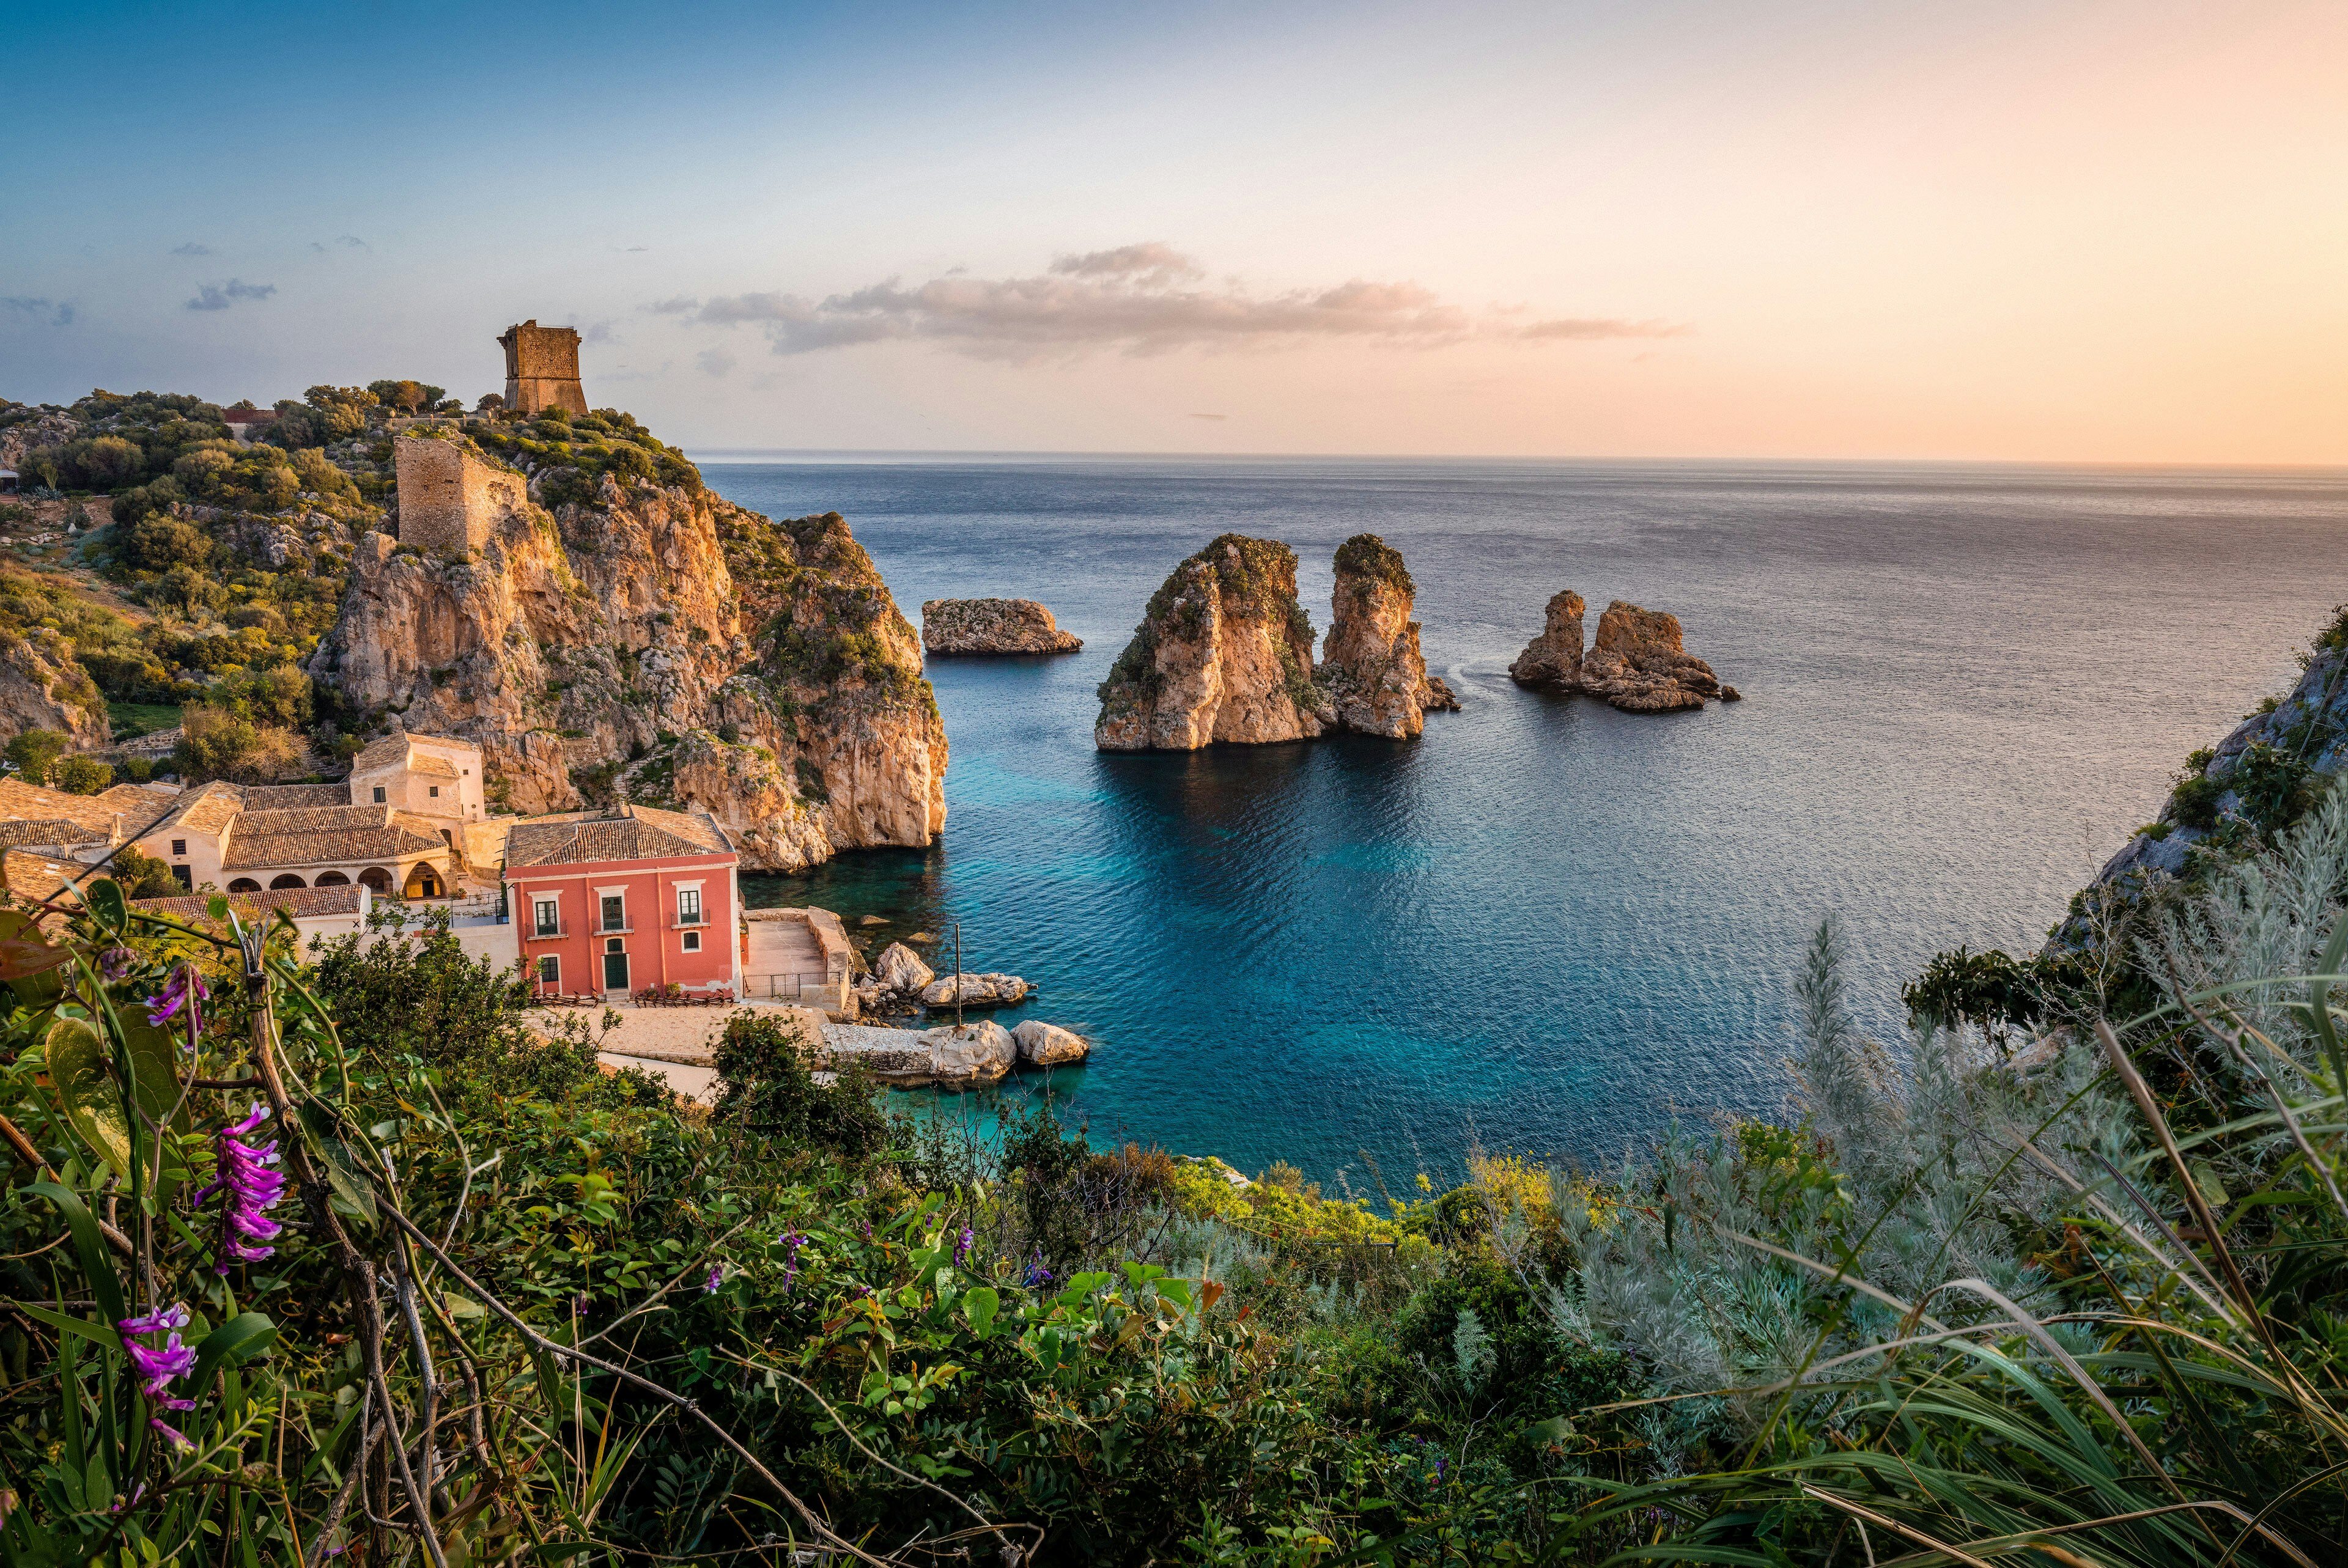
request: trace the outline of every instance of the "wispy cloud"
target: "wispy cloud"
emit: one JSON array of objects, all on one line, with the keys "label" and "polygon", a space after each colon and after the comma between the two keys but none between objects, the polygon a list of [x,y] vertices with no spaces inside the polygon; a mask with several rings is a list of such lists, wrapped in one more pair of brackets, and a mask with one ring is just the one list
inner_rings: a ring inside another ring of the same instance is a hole
[{"label": "wispy cloud", "polygon": [[273,295],[278,291],[274,284],[248,284],[237,279],[232,279],[223,283],[201,285],[198,294],[185,302],[185,308],[191,311],[205,312],[225,311],[239,301],[258,302]]},{"label": "wispy cloud", "polygon": [[211,248],[200,242],[191,241],[174,248],[170,254],[183,257],[208,257],[214,254]]},{"label": "wispy cloud", "polygon": [[76,307],[69,302],[53,302],[46,298],[7,296],[0,298],[0,307],[13,313],[20,313],[44,324],[59,327],[71,325],[76,318]]},{"label": "wispy cloud", "polygon": [[662,300],[642,308],[709,326],[756,325],[779,355],[892,341],[925,341],[985,358],[1065,356],[1106,347],[1148,354],[1183,348],[1276,348],[1332,340],[1372,341],[1399,347],[1437,348],[1473,340],[1541,343],[1676,335],[1686,329],[1659,321],[1591,317],[1521,321],[1516,312],[1471,312],[1416,283],[1353,280],[1327,287],[1261,295],[1234,282],[1207,283],[1203,267],[1169,245],[1156,241],[1058,258],[1043,275],[987,280],[952,272],[910,286],[896,279],[816,301],[780,292]]},{"label": "wispy cloud", "polygon": [[1204,421],[1220,422],[1227,420],[1228,415],[1217,413],[1200,413],[1195,412],[1189,415],[1191,418]]},{"label": "wispy cloud", "polygon": [[331,242],[313,241],[310,248],[314,253],[324,253],[335,249],[371,251],[369,244],[358,236],[346,234],[338,237]]},{"label": "wispy cloud", "polygon": [[695,364],[705,374],[714,377],[724,377],[736,368],[737,362],[733,354],[722,348],[714,347],[700,352],[695,357]]}]

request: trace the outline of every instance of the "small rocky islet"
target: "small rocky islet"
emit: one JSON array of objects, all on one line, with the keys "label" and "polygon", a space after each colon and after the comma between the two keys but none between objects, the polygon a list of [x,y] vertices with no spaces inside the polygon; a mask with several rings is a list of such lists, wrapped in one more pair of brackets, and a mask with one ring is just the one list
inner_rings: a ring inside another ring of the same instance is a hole
[{"label": "small rocky islet", "polygon": [[1040,602],[1021,599],[931,600],[922,605],[922,637],[925,652],[934,656],[963,657],[1074,653],[1082,650],[1082,640],[1059,629],[1050,610]]},{"label": "small rocky islet", "polygon": [[1583,640],[1585,601],[1570,589],[1554,595],[1546,606],[1544,628],[1510,665],[1509,676],[1519,684],[1562,692],[1591,695],[1625,712],[1662,712],[1702,708],[1706,701],[1739,702],[1742,693],[1719,681],[1707,662],[1684,651],[1681,625],[1674,616],[1620,600],[1612,601],[1601,615],[1596,637],[1585,653]]},{"label": "small rocky islet", "polygon": [[1406,740],[1422,733],[1424,712],[1459,706],[1448,686],[1427,676],[1413,610],[1415,589],[1400,556],[1375,535],[1355,535],[1337,551],[1332,621],[1321,663],[1313,661],[1314,633],[1296,594],[1296,554],[1280,542],[1225,533],[1179,564],[1152,598],[1134,635],[1100,687],[1095,744],[1105,751],[1196,750],[1215,743],[1253,744],[1308,739],[1344,729]]}]

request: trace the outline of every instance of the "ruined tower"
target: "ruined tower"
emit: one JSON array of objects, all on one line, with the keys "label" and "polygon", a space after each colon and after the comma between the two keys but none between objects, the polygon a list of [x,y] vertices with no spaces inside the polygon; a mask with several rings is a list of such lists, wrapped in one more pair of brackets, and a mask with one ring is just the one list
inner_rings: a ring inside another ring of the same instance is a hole
[{"label": "ruined tower", "polygon": [[454,440],[397,435],[394,440],[398,512],[397,537],[401,544],[414,547],[427,555],[452,558],[481,550],[503,519],[524,510],[528,504],[527,481],[519,474],[488,464]]},{"label": "ruined tower", "polygon": [[497,339],[505,349],[507,374],[505,399],[507,406],[533,415],[553,406],[580,415],[589,412],[580,378],[579,357],[580,333],[570,327],[541,328],[533,319],[513,326]]}]

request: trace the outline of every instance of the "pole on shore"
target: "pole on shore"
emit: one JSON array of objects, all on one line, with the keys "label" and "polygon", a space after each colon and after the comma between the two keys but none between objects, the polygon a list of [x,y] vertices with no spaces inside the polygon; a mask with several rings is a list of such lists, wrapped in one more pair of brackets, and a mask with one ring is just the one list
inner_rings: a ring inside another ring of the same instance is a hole
[{"label": "pole on shore", "polygon": [[960,923],[958,919],[953,924],[954,946],[954,988],[956,1020],[956,1028],[959,1031],[963,1026],[963,1000],[964,985],[963,972],[963,957],[960,932]]}]

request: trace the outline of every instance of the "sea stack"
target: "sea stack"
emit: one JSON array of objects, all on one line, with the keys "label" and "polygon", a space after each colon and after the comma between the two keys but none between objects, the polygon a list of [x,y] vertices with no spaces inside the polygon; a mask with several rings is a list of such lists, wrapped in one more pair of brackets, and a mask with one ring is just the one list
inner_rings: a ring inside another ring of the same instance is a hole
[{"label": "sea stack", "polygon": [[1589,694],[1626,712],[1656,712],[1701,708],[1706,700],[1737,701],[1740,693],[1719,682],[1708,663],[1685,652],[1681,627],[1675,617],[1615,600],[1601,615],[1596,637],[1586,654],[1581,646],[1584,602],[1570,589],[1554,596],[1548,605],[1545,628],[1510,667],[1510,675],[1521,683]]},{"label": "sea stack", "polygon": [[1316,737],[1334,723],[1335,712],[1312,677],[1313,630],[1296,597],[1296,556],[1282,543],[1226,533],[1181,563],[1153,596],[1135,635],[1098,689],[1102,706],[1096,726],[1096,744],[1104,751],[1195,750],[1215,743],[1262,743]]},{"label": "sea stack", "polygon": [[1058,629],[1051,611],[1043,604],[1027,599],[933,600],[922,605],[922,635],[925,651],[935,656],[971,656],[1068,653],[1081,651],[1082,640]]},{"label": "sea stack", "polygon": [[1331,621],[1316,678],[1334,709],[1337,725],[1347,730],[1403,739],[1419,736],[1425,711],[1457,710],[1457,698],[1441,680],[1428,678],[1420,646],[1420,624],[1411,619],[1416,589],[1402,556],[1375,534],[1360,534],[1347,540],[1336,552]]}]

